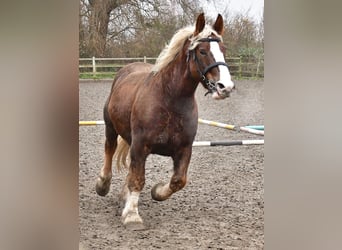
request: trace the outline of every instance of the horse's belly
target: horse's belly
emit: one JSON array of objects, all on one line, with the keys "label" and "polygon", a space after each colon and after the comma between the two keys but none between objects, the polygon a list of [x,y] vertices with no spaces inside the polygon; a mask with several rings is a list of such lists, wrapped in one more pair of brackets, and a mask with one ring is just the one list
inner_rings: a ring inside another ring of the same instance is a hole
[{"label": "horse's belly", "polygon": [[151,148],[151,152],[152,154],[156,154],[164,156],[170,156],[174,155],[174,153],[181,147],[170,144],[154,144]]},{"label": "horse's belly", "polygon": [[156,145],[152,147],[152,151],[151,152],[152,154],[156,154],[164,156],[172,156],[174,152],[175,151],[166,145]]},{"label": "horse's belly", "polygon": [[177,152],[183,148],[186,147],[192,146],[193,141],[194,139],[195,133],[188,134],[180,133],[176,133],[168,134],[162,133],[155,139],[153,144],[151,146],[151,153],[166,156],[170,156],[174,155],[175,152]]}]

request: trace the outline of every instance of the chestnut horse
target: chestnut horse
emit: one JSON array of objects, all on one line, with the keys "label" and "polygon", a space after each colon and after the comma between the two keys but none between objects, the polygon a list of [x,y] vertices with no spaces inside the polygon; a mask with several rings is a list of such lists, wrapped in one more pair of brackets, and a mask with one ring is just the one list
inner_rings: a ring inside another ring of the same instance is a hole
[{"label": "chestnut horse", "polygon": [[122,214],[122,221],[124,225],[143,227],[143,222],[138,212],[138,200],[145,183],[145,162],[149,154],[157,154],[171,157],[173,161],[173,176],[167,184],[159,183],[152,188],[151,193],[153,199],[159,201],[165,200],[184,187],[187,181],[187,172],[192,152],[192,145],[197,131],[198,121],[198,112],[195,97],[195,91],[199,83],[211,93],[212,97],[219,100],[228,97],[234,86],[226,63],[224,59],[225,48],[222,42],[223,24],[223,17],[219,14],[213,26],[205,25],[204,13],[198,16],[195,26],[183,28],[177,32],[159,56],[155,65],[143,63],[132,63],[122,68],[117,74],[114,80],[109,97],[106,102],[104,109],[105,133],[106,137],[104,164],[96,184],[96,192],[104,197],[109,191],[112,175],[112,160],[115,152],[118,159],[117,166],[119,170],[125,163],[128,152],[130,157],[129,170],[123,190],[123,198],[125,205]]}]

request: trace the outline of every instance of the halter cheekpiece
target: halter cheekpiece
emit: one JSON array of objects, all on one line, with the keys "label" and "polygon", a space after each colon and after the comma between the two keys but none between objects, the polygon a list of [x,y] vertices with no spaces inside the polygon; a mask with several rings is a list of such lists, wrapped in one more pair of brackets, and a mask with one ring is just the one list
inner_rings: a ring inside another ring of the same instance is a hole
[{"label": "halter cheekpiece", "polygon": [[[208,91],[205,95],[205,96],[210,93],[212,93],[215,91],[217,91],[215,83],[211,80],[210,80],[205,76],[212,68],[217,67],[220,65],[222,65],[228,67],[228,66],[229,65],[224,62],[216,62],[207,66],[203,71],[203,73],[200,69],[199,64],[201,64],[197,57],[194,49],[192,50],[190,50],[187,59],[188,62],[189,58],[189,54],[192,53],[193,60],[195,61],[197,70],[200,75],[201,79],[202,82],[205,83],[208,89]],[[215,38],[210,37],[206,38],[202,38],[196,41],[201,42],[221,42],[221,39],[219,38]]]}]

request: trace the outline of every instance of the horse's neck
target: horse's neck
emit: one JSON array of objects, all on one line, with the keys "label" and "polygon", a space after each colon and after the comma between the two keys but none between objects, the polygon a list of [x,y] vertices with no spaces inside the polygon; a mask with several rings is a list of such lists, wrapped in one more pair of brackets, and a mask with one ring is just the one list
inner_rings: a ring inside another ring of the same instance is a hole
[{"label": "horse's neck", "polygon": [[163,73],[162,79],[161,83],[168,93],[172,98],[179,98],[184,99],[188,98],[193,99],[198,83],[191,75],[189,71],[189,67],[184,57],[180,56],[173,61]]}]

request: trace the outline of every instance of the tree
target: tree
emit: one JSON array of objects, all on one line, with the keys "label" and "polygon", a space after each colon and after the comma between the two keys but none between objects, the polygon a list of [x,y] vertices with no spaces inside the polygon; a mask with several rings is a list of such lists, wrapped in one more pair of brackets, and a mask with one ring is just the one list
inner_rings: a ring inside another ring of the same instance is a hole
[{"label": "tree", "polygon": [[197,4],[190,0],[171,0],[167,1],[163,0],[80,0],[80,55],[84,55],[102,57],[108,55],[108,44],[113,45],[114,43],[118,45],[133,41],[137,36],[137,34],[144,34],[150,30],[155,25],[164,24],[164,17],[167,17],[168,21],[173,20],[172,23],[175,23],[174,20],[187,21],[187,17],[193,22],[196,9]]},{"label": "tree", "polygon": [[[83,23],[88,29],[88,42],[87,46],[89,51],[93,52],[93,55],[99,57],[104,56],[105,52],[107,35],[108,33],[108,27],[110,19],[110,15],[112,11],[122,5],[127,4],[128,0],[81,0],[81,10],[86,18],[88,23],[87,24]],[[83,33],[86,29],[82,29]]]},{"label": "tree", "polygon": [[[202,10],[200,6],[200,1],[184,0],[80,0],[79,31],[79,45],[80,57],[138,57],[147,56],[156,57],[178,29],[187,25],[192,24],[197,16]],[[221,13],[225,21],[224,41],[227,46],[227,55],[231,56],[254,53],[256,51],[263,51],[263,20],[258,24],[249,17],[248,12],[235,15],[231,13],[229,6],[224,0],[207,0],[207,5],[216,8],[217,13]],[[210,20],[210,16],[206,19]]]}]

